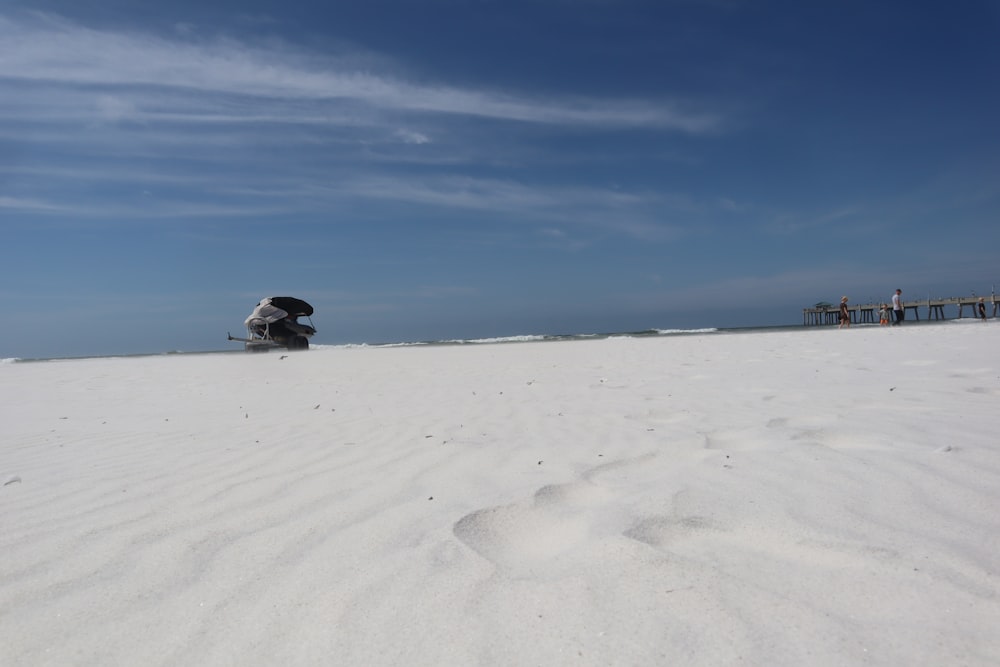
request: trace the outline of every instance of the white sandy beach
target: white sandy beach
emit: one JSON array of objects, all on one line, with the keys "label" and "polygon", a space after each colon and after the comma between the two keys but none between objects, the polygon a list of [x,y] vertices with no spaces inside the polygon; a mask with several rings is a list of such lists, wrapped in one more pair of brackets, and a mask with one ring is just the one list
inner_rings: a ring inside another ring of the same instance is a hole
[{"label": "white sandy beach", "polygon": [[320,349],[297,353],[184,355],[3,364],[1,368],[0,521],[0,661],[5,665],[996,665],[1000,660],[1000,324],[968,321],[931,326],[439,347]]}]

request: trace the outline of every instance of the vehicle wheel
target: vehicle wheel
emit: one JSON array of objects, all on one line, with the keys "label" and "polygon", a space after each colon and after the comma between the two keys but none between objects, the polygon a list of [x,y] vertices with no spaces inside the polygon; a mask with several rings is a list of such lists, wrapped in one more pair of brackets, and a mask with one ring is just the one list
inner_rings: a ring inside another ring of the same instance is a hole
[{"label": "vehicle wheel", "polygon": [[308,338],[304,336],[295,336],[289,340],[288,347],[289,350],[308,350],[309,346]]},{"label": "vehicle wheel", "polygon": [[246,352],[256,353],[267,352],[268,349],[267,346],[260,345],[256,345],[247,343],[245,346]]}]

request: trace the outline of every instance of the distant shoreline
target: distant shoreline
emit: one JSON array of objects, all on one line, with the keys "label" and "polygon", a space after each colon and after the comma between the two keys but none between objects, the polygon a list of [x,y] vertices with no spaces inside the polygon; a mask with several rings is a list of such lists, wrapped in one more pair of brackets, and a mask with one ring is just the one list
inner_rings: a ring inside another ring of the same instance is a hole
[{"label": "distant shoreline", "polygon": [[[374,343],[336,343],[332,344],[314,343],[313,349],[384,348],[428,347],[476,345],[503,345],[507,344],[597,340],[613,338],[649,338],[680,337],[704,335],[725,335],[793,331],[806,333],[827,330],[836,326],[831,325],[803,326],[798,324],[739,327],[713,327],[686,329],[652,329],[604,333],[574,334],[530,334],[469,339],[452,339]],[[0,364],[27,363],[92,359],[106,359],[170,356],[180,356],[245,353],[242,348],[230,349],[126,353],[118,354],[20,358],[14,357],[0,359]],[[978,322],[975,318],[967,317],[944,320],[907,320],[903,327],[949,325]],[[854,323],[854,328],[879,327],[877,323]]]}]

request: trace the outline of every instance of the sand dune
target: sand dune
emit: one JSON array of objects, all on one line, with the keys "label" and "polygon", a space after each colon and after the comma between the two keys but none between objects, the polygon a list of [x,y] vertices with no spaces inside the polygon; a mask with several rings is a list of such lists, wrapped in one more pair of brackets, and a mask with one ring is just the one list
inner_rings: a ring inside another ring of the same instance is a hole
[{"label": "sand dune", "polygon": [[3,431],[0,443],[0,639],[4,664],[521,664],[992,665],[1000,654],[1000,454],[995,421],[1000,391],[999,327],[968,322],[931,326],[443,347],[327,349],[295,354],[231,354],[57,361],[0,365]]}]

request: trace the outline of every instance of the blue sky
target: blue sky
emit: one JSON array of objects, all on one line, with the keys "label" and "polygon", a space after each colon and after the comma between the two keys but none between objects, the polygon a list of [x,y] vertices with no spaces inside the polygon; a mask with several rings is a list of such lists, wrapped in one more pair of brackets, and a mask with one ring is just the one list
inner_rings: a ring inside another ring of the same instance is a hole
[{"label": "blue sky", "polygon": [[1000,84],[1000,4],[993,2],[783,2],[727,0],[371,0],[343,2],[130,2],[122,0],[9,0],[0,7],[0,221],[5,249],[0,278],[5,310],[15,322],[0,336],[0,358],[226,349],[259,297],[293,295],[314,303],[319,344],[799,323],[802,307],[820,301],[885,299],[898,286],[912,298],[988,293],[1000,279]]}]

